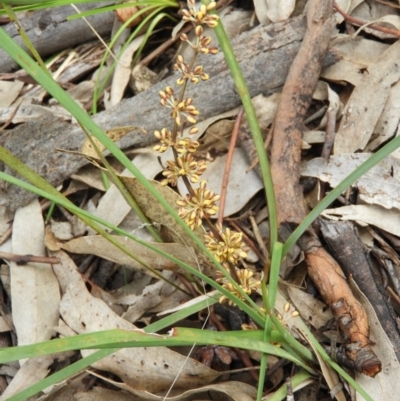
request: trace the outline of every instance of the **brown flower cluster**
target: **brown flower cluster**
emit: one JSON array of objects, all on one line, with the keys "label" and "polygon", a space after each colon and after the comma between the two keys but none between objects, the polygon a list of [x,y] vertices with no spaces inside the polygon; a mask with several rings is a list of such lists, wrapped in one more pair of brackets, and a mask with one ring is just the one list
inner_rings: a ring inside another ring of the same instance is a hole
[{"label": "brown flower cluster", "polygon": [[[193,49],[193,56],[190,63],[186,63],[183,56],[179,55],[173,68],[181,74],[176,83],[182,87],[180,95],[176,96],[173,89],[169,86],[159,93],[161,105],[171,110],[170,114],[175,123],[172,131],[165,128],[154,132],[155,137],[160,141],[153,149],[161,153],[172,147],[174,151],[174,160],[167,160],[163,174],[164,178],[161,183],[165,185],[176,186],[180,177],[185,177],[194,185],[207,168],[205,160],[197,160],[193,155],[200,144],[189,137],[183,137],[183,123],[194,124],[199,113],[191,98],[184,98],[184,91],[187,81],[196,84],[200,81],[205,81],[209,79],[209,75],[204,70],[202,66],[193,66],[198,53],[211,54],[217,54],[217,48],[209,46],[211,42],[211,38],[204,35],[202,24],[214,27],[218,24],[218,16],[209,14],[209,11],[215,9],[217,3],[213,2],[206,6],[202,5],[197,11],[194,0],[188,0],[188,9],[182,11],[184,21],[194,23],[195,41],[191,42],[186,34],[181,35],[182,40],[188,42]],[[180,215],[192,229],[202,224],[203,218],[215,215],[217,208],[216,203],[220,198],[205,187],[207,182],[203,181],[198,188],[192,189],[188,195],[178,202]],[[189,130],[189,135],[197,133],[199,128],[192,126]]]},{"label": "brown flower cluster", "polygon": [[[159,92],[160,100],[162,106],[170,109],[170,115],[174,122],[173,130],[163,129],[153,132],[159,142],[153,149],[162,153],[172,148],[175,160],[167,160],[163,174],[164,178],[160,184],[165,185],[177,186],[178,180],[184,178],[189,194],[177,201],[180,216],[192,230],[202,225],[204,220],[216,215],[218,209],[217,204],[220,196],[208,189],[206,180],[201,181],[198,187],[192,187],[190,183],[194,184],[198,183],[207,166],[205,160],[198,160],[195,156],[199,143],[189,137],[183,135],[185,124],[195,124],[199,113],[191,98],[184,98],[185,89],[188,82],[195,84],[208,80],[209,76],[200,65],[195,66],[195,61],[198,54],[217,54],[217,48],[210,46],[211,38],[206,36],[202,24],[212,28],[218,25],[218,16],[208,13],[216,7],[215,1],[206,6],[202,5],[196,11],[194,0],[188,0],[188,10],[182,10],[183,20],[194,24],[194,41],[190,40],[188,35],[181,33],[181,40],[188,43],[193,50],[193,57],[189,63],[185,62],[183,56],[179,55],[173,69],[181,74],[176,83],[182,88],[178,97],[170,86]],[[235,269],[239,285],[246,294],[251,294],[260,286],[259,281],[255,280],[251,271],[246,269],[237,269],[237,264],[241,258],[245,258],[247,249],[242,241],[242,233],[234,232],[229,229],[224,230],[219,226],[205,236],[205,244],[218,261],[228,270]],[[241,294],[226,278],[222,278],[218,281],[231,292],[242,298]],[[198,129],[193,125],[189,130],[189,135],[197,133]],[[225,302],[228,298],[222,297],[220,301]]]}]

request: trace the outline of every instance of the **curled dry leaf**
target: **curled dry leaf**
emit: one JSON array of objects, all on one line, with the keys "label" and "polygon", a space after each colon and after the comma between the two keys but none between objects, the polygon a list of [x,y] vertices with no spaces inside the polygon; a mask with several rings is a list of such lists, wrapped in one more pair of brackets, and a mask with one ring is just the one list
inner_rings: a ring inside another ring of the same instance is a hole
[{"label": "curled dry leaf", "polygon": [[[134,260],[101,236],[87,236],[74,239],[66,243],[61,245],[61,248],[69,252],[80,254],[92,254],[119,264],[136,269],[145,270],[145,267],[138,262]],[[140,259],[149,266],[157,270],[166,270],[177,271],[180,269],[175,263],[140,244],[130,239],[119,236],[114,236],[114,238],[127,248]],[[193,267],[197,267],[197,261],[192,249],[183,244],[173,243],[152,243],[151,245],[187,263]],[[146,273],[151,274],[147,269]]]},{"label": "curled dry leaf", "polygon": [[[183,244],[193,248],[199,263],[202,266],[204,274],[212,275],[215,269],[210,264],[207,258],[204,257],[202,251],[198,249],[197,245],[188,237],[182,227],[177,223],[173,217],[168,214],[162,206],[143,186],[138,180],[132,177],[128,177],[120,176],[120,178],[126,188],[134,198],[145,215],[153,222],[162,226],[167,229],[174,242]],[[178,206],[176,202],[180,197],[177,193],[170,188],[162,185],[156,181],[150,181],[153,186],[159,191],[165,200],[178,212]],[[201,226],[193,231],[199,238],[203,239],[204,230]]]},{"label": "curled dry leaf", "polygon": [[213,395],[213,399],[217,400],[248,401],[252,401],[256,399],[256,393],[257,391],[254,387],[242,382],[231,381],[203,386],[200,386],[187,391],[183,391],[175,387],[172,389],[168,396],[152,394],[147,391],[144,391],[110,379],[95,373],[94,376],[98,377],[107,382],[136,396],[135,400],[139,399],[145,401],[188,401],[200,399],[209,399],[211,393]]},{"label": "curled dry leaf", "polygon": [[254,2],[257,18],[259,19],[260,23],[265,24],[269,22],[281,22],[287,20],[293,12],[295,5],[295,0],[257,0]]},{"label": "curled dry leaf", "polygon": [[[396,398],[395,394],[400,394],[400,381],[398,380],[400,373],[400,365],[393,350],[393,346],[379,322],[373,308],[367,299],[357,286],[354,280],[350,277],[349,282],[351,289],[355,296],[363,306],[367,313],[371,328],[371,339],[375,342],[374,349],[377,355],[383,363],[382,375],[381,373],[378,378],[373,379],[370,377],[357,373],[356,376],[357,383],[368,393],[373,400],[386,401],[390,401]],[[356,398],[357,401],[364,401],[363,397],[357,393]]]},{"label": "curled dry leaf", "polygon": [[[243,208],[257,192],[263,188],[262,182],[254,169],[248,172],[246,171],[249,167],[248,161],[242,149],[236,148],[234,151],[232,164],[230,172],[227,193],[227,197],[225,206],[224,217],[229,216],[237,212]],[[207,188],[217,194],[221,193],[222,182],[227,155],[216,158],[213,162],[207,162],[207,170],[202,174],[201,179],[207,181]],[[179,182],[178,189],[182,195],[186,194],[187,190],[183,183]]]},{"label": "curled dry leaf", "polygon": [[324,211],[321,215],[332,220],[349,220],[358,222],[360,224],[365,225],[369,224],[381,228],[381,229],[397,236],[400,236],[400,216],[398,211],[393,209],[389,210],[377,205],[352,205],[338,208],[328,209]]},{"label": "curled dry leaf", "polygon": [[[140,46],[144,40],[144,36],[142,35],[133,40],[127,47],[119,59],[114,72],[112,84],[111,89],[110,100],[108,104],[107,108],[113,107],[121,101],[125,92],[127,86],[131,77],[132,67],[131,69],[131,64],[133,56],[136,51]],[[127,9],[120,9],[121,12]]]},{"label": "curled dry leaf", "polygon": [[[145,348],[133,348],[123,349],[106,358],[93,364],[95,368],[113,373],[121,378],[125,384],[134,388],[152,393],[168,389],[177,376],[176,386],[180,388],[195,388],[215,380],[218,374],[200,363],[190,358],[189,359],[164,347],[147,347]],[[68,282],[60,304],[60,312],[63,319],[70,328],[79,334],[89,333],[104,330],[119,328],[125,330],[136,330],[136,327],[113,312],[104,301],[93,297],[88,291],[82,277],[73,266],[73,262],[64,253],[63,262],[68,262],[66,270],[62,265],[54,266],[56,275],[61,274],[61,278],[64,283]],[[84,357],[95,351],[81,351]]]},{"label": "curled dry leaf", "polygon": [[[382,206],[387,209],[395,209],[400,210],[400,181],[398,172],[400,169],[400,160],[391,156],[389,156],[366,173],[352,186],[358,189],[358,198],[360,202]],[[346,177],[370,157],[371,154],[361,153],[355,154],[347,154],[331,156],[327,165],[322,158],[315,158],[306,163],[302,170],[301,175],[309,177],[316,177],[322,181],[327,182],[334,188]]]},{"label": "curled dry leaf", "polygon": [[[57,325],[58,317],[58,303],[60,299],[59,288],[57,280],[53,273],[51,266],[47,264],[32,263],[20,266],[15,262],[10,262],[11,284],[11,292],[13,321],[18,337],[18,345],[30,344],[48,340],[54,335],[53,327]],[[37,256],[45,256],[44,241],[44,223],[40,203],[36,200],[27,206],[17,210],[14,220],[12,242],[12,254],[31,254]]]},{"label": "curled dry leaf", "polygon": [[[384,52],[376,63],[371,64],[363,75],[359,85],[357,85],[345,107],[341,123],[335,138],[334,151],[335,155],[340,154],[353,153],[359,150],[363,150],[369,141],[389,95],[392,85],[399,81],[400,75],[400,66],[398,63],[398,56],[400,49],[400,41],[397,41]],[[371,99],[375,100],[371,104]]]}]

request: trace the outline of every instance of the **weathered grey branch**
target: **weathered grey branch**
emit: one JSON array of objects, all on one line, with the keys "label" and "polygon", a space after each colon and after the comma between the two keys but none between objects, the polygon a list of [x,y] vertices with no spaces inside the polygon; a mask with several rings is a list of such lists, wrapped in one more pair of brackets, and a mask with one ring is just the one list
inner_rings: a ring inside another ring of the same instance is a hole
[{"label": "weathered grey branch", "polygon": [[[22,26],[36,49],[43,58],[78,44],[85,43],[96,38],[94,32],[82,18],[68,21],[67,17],[78,13],[72,6],[62,6],[64,7],[50,8],[29,12],[20,20]],[[86,18],[101,37],[110,33],[113,25],[114,17],[114,12],[104,12]],[[17,64],[8,55],[3,49],[0,49],[0,72],[5,73],[17,68]],[[3,27],[7,34],[26,49],[26,48],[14,24],[11,23]],[[97,2],[99,3],[78,4],[78,9],[82,12],[105,6],[112,3]]]},{"label": "weathered grey branch", "polygon": [[[267,26],[260,26],[235,38],[232,44],[248,85],[251,96],[261,94],[268,95],[281,88],[284,83],[290,66],[298,50],[305,31],[305,21],[302,16],[286,22]],[[85,138],[80,128],[64,122],[46,119],[26,123],[16,128],[0,139],[0,143],[54,185],[58,185],[87,162],[81,157],[54,152],[54,147],[79,151]],[[111,109],[95,116],[93,120],[103,128],[131,125],[145,128],[149,134],[145,135],[138,132],[129,134],[120,141],[121,149],[133,146],[144,146],[154,142],[153,130],[172,126],[168,110],[159,106],[158,92],[168,85],[175,87],[176,76],[171,76],[145,92],[123,102]],[[190,84],[187,95],[194,99],[194,103],[201,113],[200,118],[204,119],[221,113],[239,105],[240,101],[222,53],[213,57],[209,56],[205,59],[200,58],[199,62],[211,76],[210,80],[204,82],[196,86]],[[12,209],[26,203],[34,197],[15,187],[10,187],[0,195],[0,204],[7,205]],[[325,64],[332,64],[336,60],[334,52],[330,52]],[[6,165],[5,171],[11,172]]]}]

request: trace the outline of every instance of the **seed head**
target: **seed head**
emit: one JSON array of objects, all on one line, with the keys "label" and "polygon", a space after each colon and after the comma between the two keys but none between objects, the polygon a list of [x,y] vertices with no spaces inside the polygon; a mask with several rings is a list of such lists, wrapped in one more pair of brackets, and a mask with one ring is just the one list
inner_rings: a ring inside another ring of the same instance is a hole
[{"label": "seed head", "polygon": [[216,203],[220,198],[220,196],[206,188],[207,183],[204,179],[198,188],[194,189],[194,195],[192,196],[188,195],[184,198],[176,202],[180,206],[179,211],[179,215],[188,225],[192,230],[201,225],[203,217],[209,217],[215,215],[218,209]]},{"label": "seed head", "polygon": [[245,258],[247,255],[247,248],[242,240],[242,233],[238,232],[233,232],[227,227],[224,233],[220,225],[218,228],[220,231],[221,240],[215,238],[212,232],[205,235],[205,245],[221,264],[227,267],[231,264],[231,265],[235,266],[240,258]]},{"label": "seed head", "polygon": [[167,167],[162,173],[166,178],[160,182],[163,186],[169,184],[173,186],[177,186],[177,181],[179,177],[186,176],[189,178],[192,183],[198,182],[200,174],[203,174],[206,169],[206,161],[196,161],[190,153],[189,153],[177,158],[176,162],[171,160],[166,161]]}]

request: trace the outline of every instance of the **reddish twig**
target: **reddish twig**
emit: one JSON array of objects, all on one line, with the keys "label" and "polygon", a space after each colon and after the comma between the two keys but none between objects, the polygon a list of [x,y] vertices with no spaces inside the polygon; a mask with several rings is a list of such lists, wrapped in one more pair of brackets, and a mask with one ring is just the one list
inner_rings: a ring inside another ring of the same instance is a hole
[{"label": "reddish twig", "polygon": [[364,21],[354,17],[352,17],[346,13],[343,9],[340,8],[336,2],[334,2],[334,9],[338,12],[344,17],[346,21],[351,23],[357,26],[363,26],[367,24],[368,28],[376,30],[385,33],[400,37],[400,31],[384,27],[373,23],[369,23],[368,21]]},{"label": "reddish twig", "polygon": [[237,115],[232,133],[226,162],[224,172],[221,188],[218,216],[217,223],[222,225],[227,192],[228,187],[229,177],[234,152],[237,142],[239,131],[240,126],[244,112],[241,106]]}]

